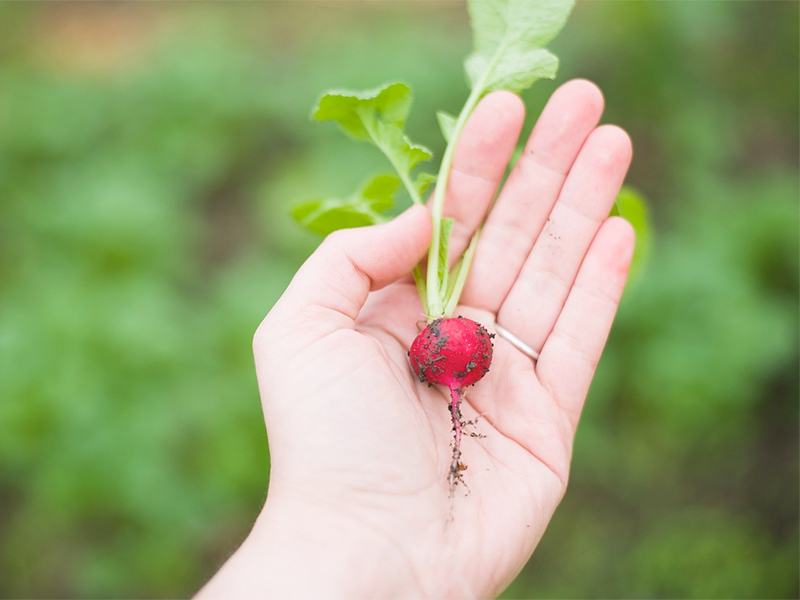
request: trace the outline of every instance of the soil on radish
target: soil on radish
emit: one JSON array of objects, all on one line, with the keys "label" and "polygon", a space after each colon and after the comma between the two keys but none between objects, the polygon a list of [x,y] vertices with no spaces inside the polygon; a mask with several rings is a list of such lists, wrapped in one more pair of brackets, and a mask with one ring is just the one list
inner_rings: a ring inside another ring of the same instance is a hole
[{"label": "soil on radish", "polygon": [[412,370],[422,383],[446,385],[449,389],[451,398],[449,405],[454,434],[453,455],[448,477],[451,495],[459,481],[463,483],[462,472],[467,468],[461,461],[461,439],[464,426],[470,424],[462,419],[460,404],[464,397],[464,388],[473,385],[488,373],[492,358],[494,334],[490,334],[483,326],[472,320],[460,316],[455,318],[439,318],[430,323],[415,339],[410,349],[409,354]]}]

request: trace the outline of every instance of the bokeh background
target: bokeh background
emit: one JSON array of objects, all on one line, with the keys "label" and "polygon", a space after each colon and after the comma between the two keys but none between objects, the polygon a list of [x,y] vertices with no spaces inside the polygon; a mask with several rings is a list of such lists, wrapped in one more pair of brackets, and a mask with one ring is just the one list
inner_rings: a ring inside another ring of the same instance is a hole
[{"label": "bokeh background", "polygon": [[[472,43],[462,2],[283,2],[256,3],[3,3],[0,7],[0,597],[171,597],[191,595],[241,542],[265,498],[269,460],[250,353],[251,333],[319,239],[297,228],[287,216],[290,203],[314,196],[349,193],[367,174],[386,167],[374,148],[353,143],[331,127],[309,123],[308,113],[321,91],[331,87],[367,88],[400,78],[417,93],[409,127],[411,137],[442,153],[434,110],[457,111],[468,94],[460,66]],[[529,128],[557,83],[573,77],[590,77],[603,88],[608,106],[604,120],[626,127],[634,141],[636,156],[627,182],[646,195],[655,231],[647,261],[628,290],[577,436],[570,490],[531,561],[504,595],[508,598],[798,598],[798,55],[799,4],[792,2],[581,1],[553,49],[563,61],[557,82],[541,81],[526,95]]]}]

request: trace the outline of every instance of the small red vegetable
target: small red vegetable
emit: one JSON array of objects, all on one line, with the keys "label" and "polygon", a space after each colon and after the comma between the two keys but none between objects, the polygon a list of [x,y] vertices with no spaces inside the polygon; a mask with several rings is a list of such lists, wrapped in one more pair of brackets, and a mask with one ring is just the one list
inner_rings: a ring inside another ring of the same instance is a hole
[{"label": "small red vegetable", "polygon": [[464,395],[464,388],[477,382],[489,371],[493,353],[492,334],[475,321],[462,317],[455,318],[439,318],[430,323],[415,339],[410,349],[409,354],[412,370],[423,383],[446,385],[449,389],[451,397],[450,408],[454,433],[454,450],[449,477],[451,494],[456,483],[462,479],[461,473],[466,467],[460,460],[461,452],[460,447],[462,430],[464,423],[461,416],[460,403]]}]

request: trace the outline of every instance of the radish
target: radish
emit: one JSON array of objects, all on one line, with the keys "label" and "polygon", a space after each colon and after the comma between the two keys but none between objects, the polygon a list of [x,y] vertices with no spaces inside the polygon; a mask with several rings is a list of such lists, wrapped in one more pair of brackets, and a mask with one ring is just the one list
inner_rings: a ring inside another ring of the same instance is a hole
[{"label": "radish", "polygon": [[440,318],[433,321],[415,338],[409,353],[413,370],[422,382],[444,385],[451,389],[462,389],[479,381],[490,369],[493,349],[491,340],[494,336],[478,323],[460,316],[456,318]]},{"label": "radish", "polygon": [[411,89],[403,83],[391,83],[369,91],[331,91],[323,95],[312,112],[313,120],[335,122],[352,138],[374,144],[385,154],[396,174],[381,173],[370,178],[356,192],[344,199],[313,199],[294,206],[292,214],[304,227],[324,235],[336,229],[373,224],[387,220],[386,212],[392,207],[395,193],[403,186],[412,203],[422,204],[425,191],[435,180],[436,186],[430,205],[433,231],[426,267],[418,266],[412,271],[418,290],[423,312],[429,324],[415,339],[409,351],[411,369],[421,382],[449,387],[451,400],[449,405],[455,437],[452,462],[448,474],[451,496],[466,467],[460,462],[462,429],[467,423],[462,421],[460,407],[465,388],[476,383],[488,372],[492,357],[492,335],[476,322],[462,317],[452,318],[467,277],[482,227],[478,227],[462,256],[452,265],[448,264],[450,235],[455,221],[443,216],[444,200],[456,145],[467,121],[481,98],[492,91],[505,90],[519,93],[531,86],[538,78],[555,78],[559,59],[544,48],[562,29],[573,7],[573,0],[467,0],[475,44],[474,50],[466,59],[464,65],[471,92],[457,117],[441,111],[436,115],[443,137],[447,143],[437,175],[413,172],[419,164],[430,159],[433,153],[422,146],[411,142],[404,130],[411,103]]},{"label": "radish", "polygon": [[412,370],[422,383],[446,385],[449,389],[451,398],[449,408],[453,424],[454,438],[453,457],[449,473],[451,495],[457,481],[461,481],[461,472],[466,468],[460,460],[461,454],[461,437],[464,424],[460,409],[460,404],[464,396],[464,387],[477,383],[489,371],[493,353],[492,334],[475,321],[460,316],[456,318],[439,318],[428,324],[412,343],[409,353]]}]

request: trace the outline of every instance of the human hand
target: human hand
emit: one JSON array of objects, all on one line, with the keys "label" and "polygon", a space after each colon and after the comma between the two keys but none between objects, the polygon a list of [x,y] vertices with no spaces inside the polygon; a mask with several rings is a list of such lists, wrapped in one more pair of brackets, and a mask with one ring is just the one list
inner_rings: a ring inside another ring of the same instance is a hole
[{"label": "human hand", "polygon": [[[430,216],[423,207],[413,207],[389,224],[331,234],[305,264],[259,328],[254,339],[256,366],[270,448],[271,468],[267,503],[245,544],[201,592],[201,596],[484,597],[497,595],[516,575],[533,552],[566,489],[573,438],[583,404],[621,296],[634,245],[632,227],[620,218],[607,218],[628,166],[632,152],[628,136],[616,126],[597,126],[603,106],[600,91],[591,83],[576,79],[554,92],[486,221],[457,314],[470,317],[493,331],[496,321],[540,354],[535,361],[498,335],[490,374],[466,392],[461,411],[481,436],[462,443],[465,485],[451,498],[447,478],[452,457],[448,389],[421,384],[411,373],[406,352],[424,321],[414,283],[407,275],[424,255],[430,240]],[[474,111],[457,149],[446,197],[445,215],[456,218],[450,252],[459,256],[488,210],[519,135],[525,111],[519,98],[505,91],[488,95]]]}]

